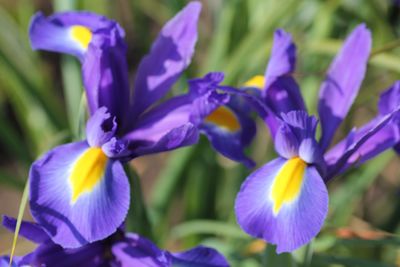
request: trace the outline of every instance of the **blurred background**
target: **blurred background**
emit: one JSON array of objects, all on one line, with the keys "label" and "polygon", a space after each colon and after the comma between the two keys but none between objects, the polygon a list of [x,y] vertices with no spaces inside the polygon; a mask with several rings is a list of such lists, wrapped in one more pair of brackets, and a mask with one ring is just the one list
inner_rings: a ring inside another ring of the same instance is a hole
[{"label": "blurred background", "polygon": [[[233,203],[241,183],[251,171],[215,153],[203,137],[197,146],[137,159],[131,163],[139,175],[147,210],[134,217],[132,228],[154,240],[160,247],[171,250],[182,250],[200,243],[216,248],[225,254],[233,266],[400,266],[400,159],[390,150],[359,168],[349,171],[329,184],[330,200],[330,211],[323,230],[313,242],[292,254],[275,255],[273,246],[251,238],[242,232],[236,223],[233,211]],[[336,136],[337,141],[355,126],[361,126],[376,114],[378,95],[400,77],[400,5],[388,0],[280,0],[204,0],[199,29],[199,40],[194,60],[182,79],[171,91],[172,96],[186,91],[186,78],[202,76],[209,71],[224,71],[226,75],[225,84],[240,86],[254,75],[263,74],[268,61],[274,29],[281,28],[292,33],[298,49],[298,62],[295,76],[300,85],[310,113],[315,114],[319,87],[330,62],[347,34],[359,23],[365,22],[373,34],[373,52],[370,59],[367,74],[355,103]],[[118,21],[125,28],[128,47],[128,59],[132,80],[140,60],[148,51],[162,25],[188,2],[183,0],[98,0],[94,1],[84,0],[35,1],[29,0],[0,0],[0,213],[16,217],[30,164],[40,155],[54,146],[80,138],[80,132],[85,121],[80,67],[77,61],[71,57],[45,52],[31,51],[27,33],[30,18],[38,9],[48,15],[61,10],[88,10],[105,15]],[[268,131],[260,120],[257,136],[248,152],[260,166],[275,156]],[[12,234],[0,228],[0,255],[10,253]],[[21,237],[17,246],[17,256],[29,251],[35,246]],[[31,219],[28,208],[24,218]],[[147,224],[134,225],[138,220]]]}]

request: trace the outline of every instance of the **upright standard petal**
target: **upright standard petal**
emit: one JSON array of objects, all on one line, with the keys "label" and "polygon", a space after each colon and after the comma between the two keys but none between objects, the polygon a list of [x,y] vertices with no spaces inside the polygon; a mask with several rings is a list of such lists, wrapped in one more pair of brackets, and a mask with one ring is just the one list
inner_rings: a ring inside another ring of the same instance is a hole
[{"label": "upright standard petal", "polygon": [[32,215],[48,234],[54,242],[66,248],[74,248],[105,238],[114,232],[122,223],[127,213],[129,204],[129,186],[128,179],[120,162],[107,158],[101,148],[91,147],[84,141],[60,146],[50,151],[32,165],[30,172],[30,204]]},{"label": "upright standard petal", "polygon": [[96,45],[91,45],[88,49],[82,65],[82,73],[89,109],[92,114],[101,107],[106,107],[113,117],[115,116],[121,130],[125,127],[129,110],[130,98],[128,67],[126,57],[126,45],[122,37],[119,32],[117,26],[111,29],[103,31],[101,35],[95,35],[93,38]]},{"label": "upright standard petal", "polygon": [[197,40],[197,24],[201,8],[200,2],[191,2],[180,12],[164,26],[153,45],[149,54],[145,56],[139,65],[134,86],[134,90],[132,106],[133,116],[137,116],[162,97],[163,97],[190,63],[194,50],[195,44]]},{"label": "upright standard petal", "polygon": [[245,232],[255,237],[263,239],[272,244],[276,244],[278,253],[292,251],[309,242],[320,231],[328,211],[328,193],[322,178],[314,167],[307,166],[305,162],[299,158],[293,158],[289,160],[278,158],[265,165],[250,175],[242,185],[235,202],[235,212],[239,224]]},{"label": "upright standard petal", "polygon": [[282,112],[286,113],[293,110],[306,110],[304,102],[298,85],[292,76],[292,72],[295,70],[296,58],[296,48],[294,43],[293,43],[291,35],[280,29],[274,33],[274,41],[270,59],[265,74],[265,85],[262,94],[267,104],[275,113],[278,117]]},{"label": "upright standard petal", "polygon": [[370,32],[363,23],[356,28],[346,40],[341,50],[335,58],[329,69],[325,80],[322,84],[320,90],[318,110],[322,129],[322,136],[320,142],[321,148],[325,151],[329,146],[336,130],[348,112],[354,100],[357,95],[366,71],[367,64],[370,53],[372,40]]}]

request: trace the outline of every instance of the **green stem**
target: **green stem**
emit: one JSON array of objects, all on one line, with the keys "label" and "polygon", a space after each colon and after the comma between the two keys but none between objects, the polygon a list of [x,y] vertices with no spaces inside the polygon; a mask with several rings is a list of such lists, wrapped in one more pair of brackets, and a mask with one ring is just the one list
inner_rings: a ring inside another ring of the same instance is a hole
[{"label": "green stem", "polygon": [[130,208],[125,222],[126,230],[130,232],[134,232],[149,238],[152,239],[152,228],[150,222],[148,218],[147,212],[143,195],[141,188],[140,179],[136,172],[127,164],[124,169],[128,175],[130,181],[131,189],[131,195]]}]

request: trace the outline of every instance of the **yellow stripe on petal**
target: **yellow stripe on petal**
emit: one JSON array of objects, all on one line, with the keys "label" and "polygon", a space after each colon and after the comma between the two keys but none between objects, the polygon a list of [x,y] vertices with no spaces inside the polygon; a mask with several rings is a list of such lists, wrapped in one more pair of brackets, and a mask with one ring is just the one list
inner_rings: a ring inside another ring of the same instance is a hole
[{"label": "yellow stripe on petal", "polygon": [[301,159],[296,157],[287,161],[280,170],[275,179],[272,186],[271,191],[271,197],[274,204],[273,207],[273,212],[276,216],[278,214],[281,208],[285,203],[289,203],[296,199],[300,192],[303,182],[303,178],[305,170],[308,164]]},{"label": "yellow stripe on petal", "polygon": [[87,192],[91,192],[96,185],[103,177],[107,162],[107,157],[104,153],[101,148],[94,147],[86,150],[79,158],[73,167],[69,180],[72,188],[72,197],[71,202],[73,205],[82,194]]},{"label": "yellow stripe on petal", "polygon": [[262,90],[264,89],[265,81],[265,80],[264,76],[260,75],[257,75],[251,78],[251,79],[244,83],[244,87],[254,87],[259,89]]},{"label": "yellow stripe on petal", "polygon": [[235,132],[239,130],[240,128],[240,123],[238,119],[234,113],[228,108],[224,106],[221,106],[215,110],[209,115],[207,116],[205,120],[212,123],[217,125],[231,132]]},{"label": "yellow stripe on petal", "polygon": [[88,47],[88,46],[92,39],[92,33],[89,28],[80,25],[76,25],[71,27],[71,34],[72,38],[76,41],[86,50]]}]

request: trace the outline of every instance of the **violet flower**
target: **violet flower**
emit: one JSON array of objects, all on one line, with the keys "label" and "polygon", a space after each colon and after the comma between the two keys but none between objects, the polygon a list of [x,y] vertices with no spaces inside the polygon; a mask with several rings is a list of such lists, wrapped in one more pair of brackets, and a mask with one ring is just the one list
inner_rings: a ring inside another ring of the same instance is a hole
[{"label": "violet flower", "polygon": [[298,86],[291,74],[295,70],[296,49],[289,34],[280,29],[276,31],[270,60],[265,75],[265,79],[258,77],[252,80],[249,85],[261,88],[260,96],[270,109],[269,118],[265,118],[273,137],[278,158],[266,164],[251,174],[242,185],[236,199],[235,210],[238,222],[244,231],[253,236],[277,245],[277,253],[290,252],[309,242],[320,230],[328,213],[328,192],[325,184],[336,175],[343,172],[354,164],[363,162],[375,156],[399,142],[399,81],[382,95],[380,101],[380,114],[365,126],[351,132],[347,138],[327,152],[335,132],[347,114],[357,94],[365,74],[371,47],[371,33],[363,24],[357,27],[346,40],[341,50],[335,58],[320,89],[318,112],[321,123],[322,135],[318,142],[315,136],[318,120],[308,114]]},{"label": "violet flower", "polygon": [[128,211],[130,194],[128,180],[121,164],[143,155],[171,150],[196,143],[201,131],[207,135],[216,149],[226,156],[249,165],[254,163],[243,154],[243,146],[249,143],[255,132],[254,123],[246,113],[234,113],[242,110],[228,94],[217,91],[218,84],[223,80],[223,73],[209,73],[203,78],[188,81],[189,92],[169,99],[159,103],[189,64],[191,60],[197,38],[196,28],[201,6],[199,2],[191,2],[163,27],[149,54],[143,58],[138,68],[133,93],[129,91],[128,72],[125,55],[124,33],[118,24],[101,16],[85,12],[70,12],[57,14],[46,19],[38,13],[31,22],[30,34],[32,45],[35,49],[43,49],[67,53],[77,56],[82,61],[82,71],[89,110],[91,115],[86,127],[86,140],[59,146],[48,152],[33,164],[30,171],[30,204],[32,215],[54,242],[68,248],[74,248],[105,238],[115,232],[124,220]]}]

